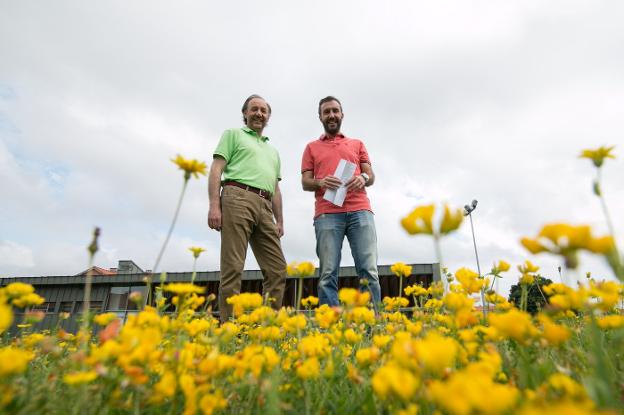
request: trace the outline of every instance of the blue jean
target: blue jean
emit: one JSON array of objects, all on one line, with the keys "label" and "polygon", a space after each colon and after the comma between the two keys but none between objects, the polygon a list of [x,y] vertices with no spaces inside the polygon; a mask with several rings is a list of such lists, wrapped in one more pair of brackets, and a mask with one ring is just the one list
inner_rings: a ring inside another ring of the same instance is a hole
[{"label": "blue jean", "polygon": [[342,245],[345,235],[349,242],[358,278],[367,278],[369,287],[361,287],[361,291],[370,290],[372,299],[375,304],[380,303],[380,289],[377,265],[377,240],[373,214],[367,209],[353,212],[328,214],[322,214],[315,218],[314,223],[317,244],[316,249],[320,261],[319,272],[320,277],[318,287],[319,303],[334,306],[339,305],[338,296],[338,275],[340,266]]}]

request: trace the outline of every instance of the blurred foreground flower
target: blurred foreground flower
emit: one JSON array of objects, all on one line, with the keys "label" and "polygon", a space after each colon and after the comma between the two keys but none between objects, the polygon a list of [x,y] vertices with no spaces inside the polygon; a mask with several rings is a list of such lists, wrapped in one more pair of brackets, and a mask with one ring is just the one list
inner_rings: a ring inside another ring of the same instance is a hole
[{"label": "blurred foreground flower", "polygon": [[615,146],[607,147],[602,146],[596,149],[586,149],[581,152],[580,158],[584,158],[591,159],[593,163],[596,167],[601,167],[607,157],[608,158],[615,159],[615,156],[611,152]]},{"label": "blurred foreground flower", "polygon": [[186,159],[178,154],[175,159],[170,160],[176,164],[179,168],[185,172],[185,180],[189,180],[189,179],[192,174],[195,178],[199,178],[199,175],[206,175],[206,167],[207,167],[205,162],[201,162],[195,159]]},{"label": "blurred foreground flower", "polygon": [[610,236],[597,237],[592,236],[591,226],[583,225],[576,226],[563,223],[547,224],[541,230],[536,238],[522,238],[521,242],[524,247],[533,254],[546,252],[562,256],[564,258],[566,267],[574,269],[578,264],[578,250],[585,250],[594,253],[606,255],[610,253],[614,248],[614,239]]},{"label": "blurred foreground flower", "polygon": [[201,253],[207,251],[203,248],[199,247],[190,247],[188,248],[192,253],[194,258],[198,258],[199,257]]}]

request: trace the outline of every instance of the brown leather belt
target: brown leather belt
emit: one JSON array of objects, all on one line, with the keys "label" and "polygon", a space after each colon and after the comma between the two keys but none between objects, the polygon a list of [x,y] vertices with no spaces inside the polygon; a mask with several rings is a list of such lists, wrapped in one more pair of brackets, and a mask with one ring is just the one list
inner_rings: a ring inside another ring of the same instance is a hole
[{"label": "brown leather belt", "polygon": [[257,188],[250,186],[234,181],[227,181],[223,183],[223,186],[233,186],[238,187],[256,194],[260,196],[260,197],[269,200],[270,202],[272,197],[271,195],[268,191]]}]

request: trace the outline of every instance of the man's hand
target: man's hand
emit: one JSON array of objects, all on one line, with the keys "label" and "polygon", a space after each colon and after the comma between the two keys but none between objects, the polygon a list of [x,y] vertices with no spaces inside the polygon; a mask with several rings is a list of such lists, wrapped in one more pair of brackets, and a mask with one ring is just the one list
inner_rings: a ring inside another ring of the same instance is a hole
[{"label": "man's hand", "polygon": [[208,216],[208,226],[212,229],[219,231],[221,231],[222,223],[222,215],[220,206],[215,206],[217,207],[212,207],[209,209]]},{"label": "man's hand", "polygon": [[360,175],[356,175],[354,176],[353,176],[348,180],[346,184],[348,192],[349,191],[360,190],[364,188],[366,184],[366,180]]},{"label": "man's hand", "polygon": [[284,234],[284,227],[283,223],[278,222],[276,225],[278,233],[278,237],[281,238]]},{"label": "man's hand", "polygon": [[329,175],[324,178],[319,180],[318,183],[321,189],[325,188],[334,190],[339,188],[342,184],[341,180],[333,175]]}]

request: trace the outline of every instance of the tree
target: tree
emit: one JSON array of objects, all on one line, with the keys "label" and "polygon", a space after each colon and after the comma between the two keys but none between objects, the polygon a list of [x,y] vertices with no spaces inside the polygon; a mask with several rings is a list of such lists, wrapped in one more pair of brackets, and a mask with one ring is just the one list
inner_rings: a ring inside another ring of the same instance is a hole
[{"label": "tree", "polygon": [[[553,284],[553,281],[538,275],[535,278],[535,282],[528,287],[527,312],[534,314],[538,313],[541,310],[547,305],[549,296],[544,292],[543,287],[545,285]],[[522,290],[520,284],[516,284],[511,287],[509,298],[509,302],[513,303],[516,307],[520,308],[520,302]]]}]

